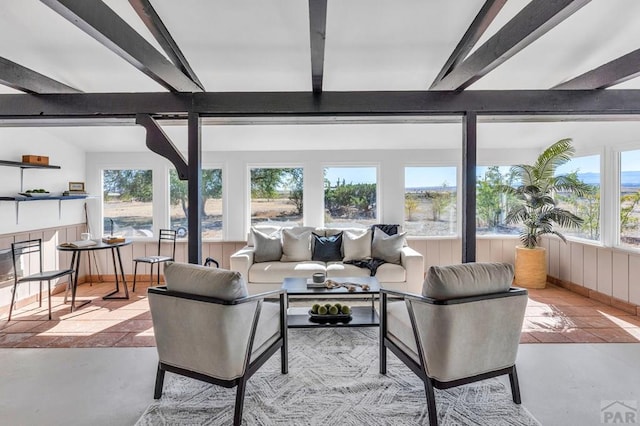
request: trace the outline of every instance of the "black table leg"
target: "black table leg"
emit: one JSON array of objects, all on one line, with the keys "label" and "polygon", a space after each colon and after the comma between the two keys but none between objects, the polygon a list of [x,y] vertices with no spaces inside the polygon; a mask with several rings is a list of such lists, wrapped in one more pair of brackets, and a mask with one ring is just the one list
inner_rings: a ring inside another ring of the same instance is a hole
[{"label": "black table leg", "polygon": [[71,263],[71,269],[75,269],[75,273],[73,274],[72,287],[72,298],[70,311],[73,312],[78,308],[83,306],[91,302],[91,300],[86,300],[77,306],[75,304],[76,293],[77,289],[79,272],[80,268],[80,260],[81,256],[79,251],[73,251]]},{"label": "black table leg", "polygon": [[[129,300],[129,295],[128,288],[126,282],[123,265],[121,259],[119,247],[112,247],[111,249],[116,285],[116,287],[114,291],[103,296],[103,300]],[[120,278],[122,279],[125,295],[123,296],[114,296],[120,291],[119,284]],[[116,264],[116,256],[117,258],[117,264]]]}]

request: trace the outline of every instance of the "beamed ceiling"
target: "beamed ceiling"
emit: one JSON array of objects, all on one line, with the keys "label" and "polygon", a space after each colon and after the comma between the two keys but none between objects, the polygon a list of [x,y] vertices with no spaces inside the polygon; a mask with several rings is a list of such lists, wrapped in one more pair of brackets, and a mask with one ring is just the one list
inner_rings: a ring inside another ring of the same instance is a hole
[{"label": "beamed ceiling", "polygon": [[506,114],[553,116],[554,121],[572,114],[614,116],[640,113],[640,24],[640,1],[631,0],[223,0],[4,0],[0,5],[0,115],[3,125],[19,126],[26,117],[32,125],[78,125],[77,118],[106,119],[102,124],[134,124],[137,113],[148,113],[161,120],[184,118],[190,109],[216,119],[215,124],[259,123],[268,117],[292,124],[321,117],[322,123],[337,122],[336,117],[352,117],[353,122],[367,121],[372,114],[382,122],[428,126],[421,117],[426,114],[459,116],[465,111],[477,111],[481,120],[493,121]]}]

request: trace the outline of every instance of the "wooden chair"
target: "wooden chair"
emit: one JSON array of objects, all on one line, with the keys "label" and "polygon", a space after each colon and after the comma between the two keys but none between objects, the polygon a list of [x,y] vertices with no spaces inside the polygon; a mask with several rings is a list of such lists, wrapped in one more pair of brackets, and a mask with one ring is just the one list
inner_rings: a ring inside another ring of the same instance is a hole
[{"label": "wooden chair", "polygon": [[[157,282],[158,286],[160,282],[160,264],[175,260],[175,249],[177,233],[175,230],[161,229],[159,232],[158,246],[157,255],[141,257],[134,259],[134,278],[132,291],[135,292],[137,277],[137,269],[139,263],[145,263],[150,264],[150,282],[153,282],[153,269],[154,265],[157,265]],[[171,255],[162,255],[162,249],[163,243],[171,245]]]},{"label": "wooden chair", "polygon": [[[14,283],[8,321],[11,321],[12,312],[16,297],[17,289],[17,284],[25,282],[33,282],[40,281],[39,296],[39,306],[42,307],[42,281],[47,281],[48,287],[48,319],[52,320],[51,311],[51,281],[68,275],[72,283],[74,270],[68,269],[44,271],[43,265],[42,242],[40,238],[18,242],[11,243],[14,272]],[[22,255],[37,255],[39,259],[39,272],[20,277],[18,276],[20,257]]]}]

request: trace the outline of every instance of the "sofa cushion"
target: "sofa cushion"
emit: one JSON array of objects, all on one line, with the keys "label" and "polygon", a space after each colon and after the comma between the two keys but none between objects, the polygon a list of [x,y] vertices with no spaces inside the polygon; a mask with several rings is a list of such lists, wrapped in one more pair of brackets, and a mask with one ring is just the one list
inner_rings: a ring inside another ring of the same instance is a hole
[{"label": "sofa cushion", "polygon": [[255,228],[252,228],[252,233],[254,244],[254,262],[260,263],[261,262],[266,262],[280,260],[282,255],[282,251],[281,234],[279,229],[269,234],[264,233]]},{"label": "sofa cushion", "polygon": [[328,262],[326,268],[326,273],[328,278],[334,278],[357,277],[365,277],[370,276],[370,270],[366,268],[361,268],[351,264],[345,264],[341,262]]},{"label": "sofa cushion", "polygon": [[374,232],[371,250],[372,256],[374,258],[385,260],[387,262],[397,264],[401,264],[401,250],[404,245],[406,232],[393,235],[388,235],[378,227],[374,228]]},{"label": "sofa cushion", "polygon": [[438,299],[447,299],[502,292],[507,291],[512,284],[514,276],[514,266],[507,263],[488,263],[470,263],[445,266],[431,266],[428,271],[427,276],[423,284],[422,296]]},{"label": "sofa cushion", "polygon": [[283,262],[294,262],[311,260],[311,236],[312,232],[309,230],[298,231],[293,229],[282,229],[282,256],[280,260]]},{"label": "sofa cushion", "polygon": [[194,294],[226,300],[233,300],[247,296],[248,292],[246,282],[239,272],[222,269],[206,267],[187,263],[167,262],[164,269],[164,273],[167,290]]},{"label": "sofa cushion", "polygon": [[312,261],[300,262],[282,262],[278,261],[276,262],[255,263],[250,267],[248,275],[249,277],[248,281],[252,283],[281,283],[285,277],[303,277],[310,278],[314,272],[326,272],[325,263]]},{"label": "sofa cushion", "polygon": [[394,283],[400,283],[406,281],[406,270],[402,265],[389,263],[385,263],[378,267],[376,273],[376,277],[379,282]]},{"label": "sofa cushion", "polygon": [[343,254],[344,256],[343,261],[357,260],[366,259],[371,257],[371,229],[366,229],[361,232],[358,230],[345,230],[343,236]]},{"label": "sofa cushion", "polygon": [[342,261],[342,249],[343,233],[342,232],[331,236],[321,236],[315,233],[312,233],[313,244],[312,260],[317,261],[329,262],[330,261]]}]

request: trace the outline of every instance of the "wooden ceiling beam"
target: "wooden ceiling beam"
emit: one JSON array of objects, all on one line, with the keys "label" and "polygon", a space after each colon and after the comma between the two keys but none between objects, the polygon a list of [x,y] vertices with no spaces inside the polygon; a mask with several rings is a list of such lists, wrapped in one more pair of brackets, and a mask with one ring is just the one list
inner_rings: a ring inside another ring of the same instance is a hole
[{"label": "wooden ceiling beam", "polygon": [[147,27],[166,54],[177,67],[204,91],[204,87],[193,70],[176,42],[160,17],[151,4],[149,0],[129,0],[130,4]]},{"label": "wooden ceiling beam", "polygon": [[533,42],[588,3],[591,0],[532,0],[528,5],[506,24],[494,35],[441,80],[432,86],[432,90],[449,90],[462,91],[498,66]]},{"label": "wooden ceiling beam", "polygon": [[40,0],[45,4],[141,71],[168,90],[176,92],[199,92],[203,90],[178,68],[166,58],[101,0],[88,1],[84,0]]},{"label": "wooden ceiling beam", "polygon": [[431,89],[462,62],[484,33],[506,3],[507,0],[486,0],[484,4],[472,22],[436,77],[431,85]]},{"label": "wooden ceiling beam", "polygon": [[566,90],[575,90],[604,89],[621,83],[636,77],[640,75],[640,49],[631,52],[594,69],[576,77],[568,81],[555,86],[553,89]]},{"label": "wooden ceiling beam", "polygon": [[309,0],[309,18],[310,40],[311,61],[312,81],[312,87],[313,93],[321,93],[323,89],[323,74],[325,49],[326,29],[327,5],[327,0]]},{"label": "wooden ceiling beam", "polygon": [[35,118],[118,118],[135,117],[138,113],[150,114],[156,118],[185,118],[187,112],[196,112],[205,117],[327,117],[417,115],[461,115],[468,111],[475,111],[479,115],[592,115],[597,114],[640,115],[640,90],[627,89],[621,90],[527,90],[521,91],[499,90],[476,90],[460,92],[428,91],[323,92],[320,96],[309,92],[240,92],[172,93],[102,93],[80,94],[48,94],[38,95],[12,94],[0,95],[0,119]]},{"label": "wooden ceiling beam", "polygon": [[35,94],[58,93],[81,93],[81,91],[51,78],[30,69],[0,56],[0,84],[28,93]]}]

